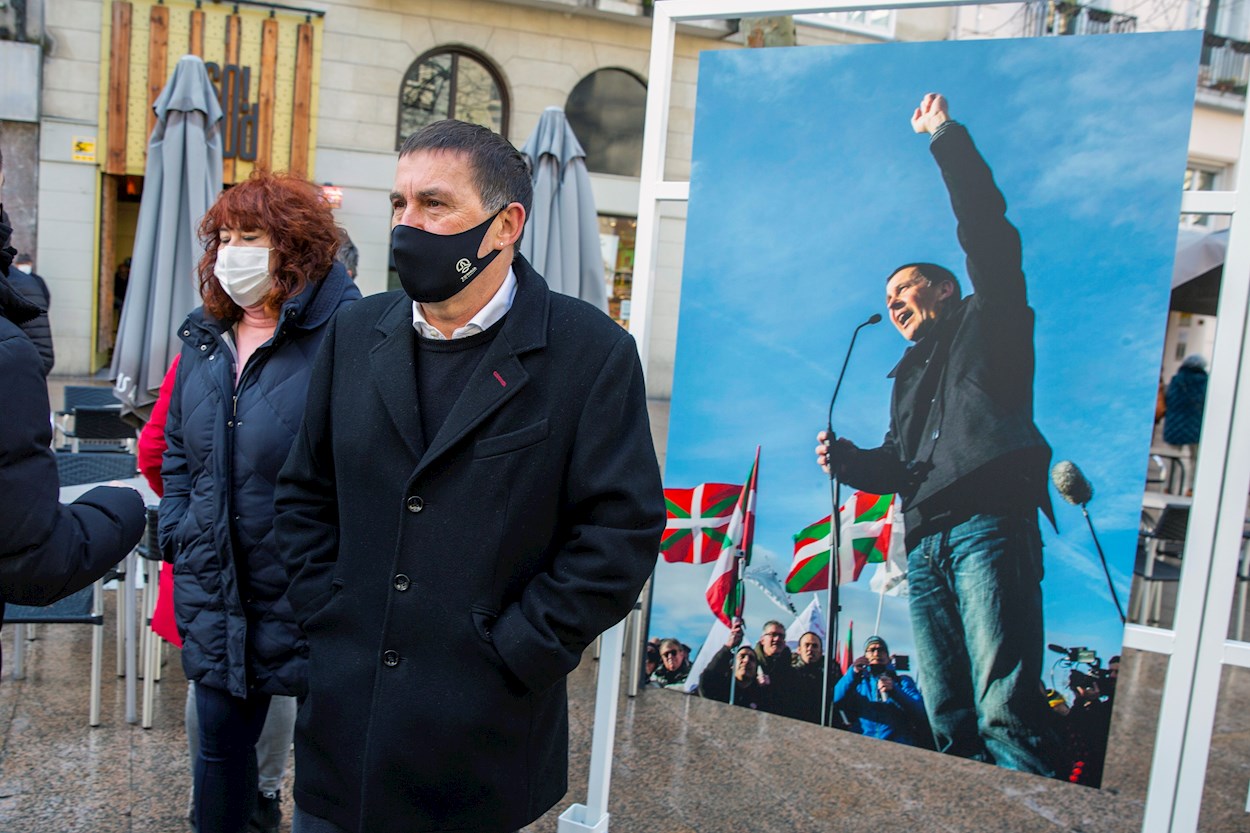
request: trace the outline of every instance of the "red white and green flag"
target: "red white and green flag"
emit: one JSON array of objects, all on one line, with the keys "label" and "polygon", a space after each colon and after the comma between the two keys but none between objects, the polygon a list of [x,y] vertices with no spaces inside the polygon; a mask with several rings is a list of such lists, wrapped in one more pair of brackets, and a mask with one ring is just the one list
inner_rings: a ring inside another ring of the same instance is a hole
[{"label": "red white and green flag", "polygon": [[673,488],[664,490],[667,507],[667,520],[659,549],[666,562],[701,564],[715,561],[730,542],[728,529],[734,510],[742,491],[742,485],[715,483],[703,483],[691,489]]},{"label": "red white and green flag", "polygon": [[755,458],[746,482],[741,488],[726,530],[727,544],[723,546],[714,566],[705,595],[712,613],[727,626],[731,626],[732,618],[741,616],[743,600],[742,571],[750,561],[753,539],[759,458],[760,450],[758,445]]},{"label": "red white and green flag", "polygon": [[[867,564],[896,560],[902,554],[891,549],[902,549],[902,535],[896,535],[896,525],[901,532],[901,518],[895,510],[895,496],[856,491],[840,509],[841,530],[838,586],[856,581]],[[827,516],[794,535],[794,560],[786,582],[787,591],[793,593],[824,590],[828,588],[829,560],[832,547],[830,517]]]},{"label": "red white and green flag", "polygon": [[848,673],[853,662],[853,620],[848,622],[846,641],[839,646],[836,661],[839,665],[843,674]]}]

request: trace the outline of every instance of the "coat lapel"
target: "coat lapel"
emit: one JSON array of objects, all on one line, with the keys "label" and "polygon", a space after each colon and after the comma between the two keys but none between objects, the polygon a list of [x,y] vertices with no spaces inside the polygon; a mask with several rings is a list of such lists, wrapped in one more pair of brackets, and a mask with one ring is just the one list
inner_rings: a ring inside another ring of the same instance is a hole
[{"label": "coat lapel", "polygon": [[522,354],[545,346],[549,305],[547,285],[519,255],[512,264],[518,281],[516,297],[501,330],[491,343],[481,361],[468,381],[440,430],[430,443],[418,466],[418,473],[479,425],[512,398],[528,383],[530,376],[518,357]]},{"label": "coat lapel", "polygon": [[411,314],[411,302],[403,296],[379,319],[376,328],[384,337],[370,352],[371,377],[398,433],[416,460],[420,459],[424,448],[416,391],[416,375],[414,359],[415,337]]}]

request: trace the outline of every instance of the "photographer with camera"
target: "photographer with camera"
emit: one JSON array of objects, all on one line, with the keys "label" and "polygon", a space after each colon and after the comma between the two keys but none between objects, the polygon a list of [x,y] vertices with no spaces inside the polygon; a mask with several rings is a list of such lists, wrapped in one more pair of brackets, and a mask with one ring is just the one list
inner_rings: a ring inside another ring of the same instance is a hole
[{"label": "photographer with camera", "polygon": [[1075,696],[1065,720],[1069,758],[1068,781],[1093,787],[1100,787],[1102,778],[1111,718],[1111,701],[1102,689],[1108,679],[1108,671],[1093,665],[1088,671],[1073,669],[1069,677],[1069,687]]},{"label": "photographer with camera", "polygon": [[833,705],[844,712],[861,734],[912,746],[929,746],[928,727],[922,695],[911,677],[897,672],[884,639],[874,635],[865,642],[864,656],[857,658],[835,688]]}]

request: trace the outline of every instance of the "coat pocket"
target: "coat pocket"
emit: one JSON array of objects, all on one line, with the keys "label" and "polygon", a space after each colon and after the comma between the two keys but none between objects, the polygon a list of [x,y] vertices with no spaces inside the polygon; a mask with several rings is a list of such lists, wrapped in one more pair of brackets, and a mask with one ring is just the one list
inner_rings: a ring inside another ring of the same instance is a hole
[{"label": "coat pocket", "polygon": [[539,443],[546,439],[549,433],[549,421],[545,418],[540,421],[515,431],[504,434],[481,439],[474,445],[473,456],[478,459],[497,456],[520,450]]}]

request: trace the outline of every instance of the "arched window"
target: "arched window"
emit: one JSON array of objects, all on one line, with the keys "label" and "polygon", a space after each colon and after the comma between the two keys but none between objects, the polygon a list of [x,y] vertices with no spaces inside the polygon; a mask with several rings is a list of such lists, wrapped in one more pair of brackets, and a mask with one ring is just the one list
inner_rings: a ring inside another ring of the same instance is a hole
[{"label": "arched window", "polygon": [[587,166],[590,172],[636,177],[640,175],[645,110],[646,86],[639,77],[626,70],[610,68],[595,71],[578,82],[568,97],[565,112],[574,132],[585,149]]},{"label": "arched window", "polygon": [[397,151],[408,136],[432,122],[447,118],[453,118],[486,126],[506,137],[508,124],[508,99],[502,77],[485,57],[462,47],[441,47],[423,54],[410,66],[402,82],[399,97],[396,147]]}]

